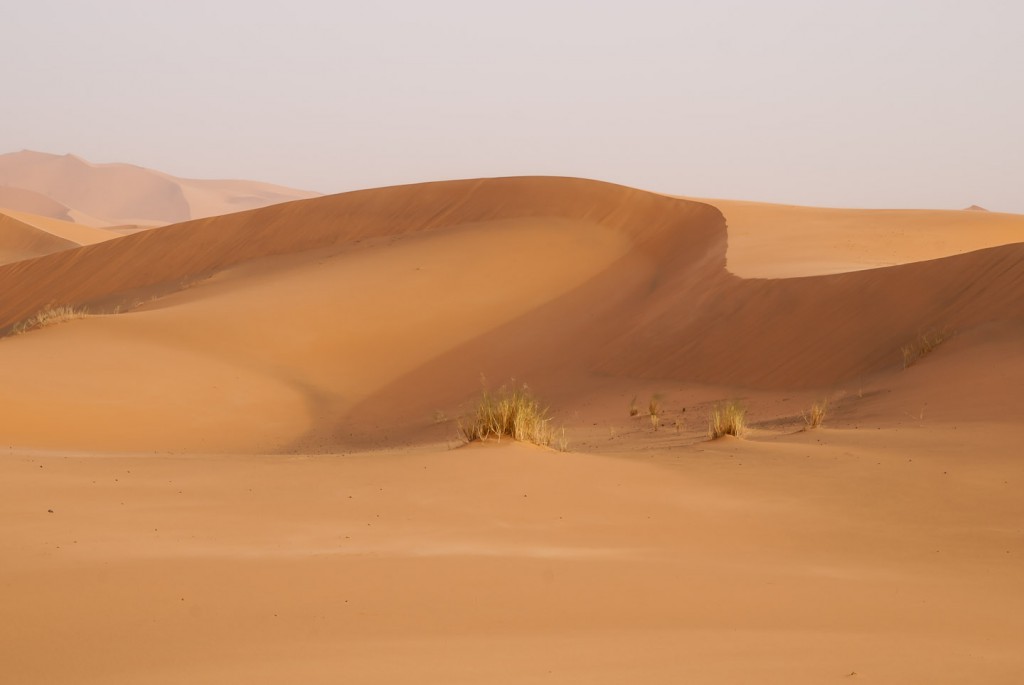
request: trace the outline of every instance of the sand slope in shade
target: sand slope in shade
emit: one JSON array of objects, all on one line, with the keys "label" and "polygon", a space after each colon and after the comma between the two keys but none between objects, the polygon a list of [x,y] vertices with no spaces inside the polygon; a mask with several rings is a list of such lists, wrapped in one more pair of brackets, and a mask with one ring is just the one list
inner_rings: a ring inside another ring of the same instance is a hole
[{"label": "sand slope in shade", "polygon": [[[73,155],[54,155],[30,151],[0,155],[0,187],[7,186],[49,198],[52,204],[38,205],[36,213],[100,227],[126,225],[153,226],[239,211],[286,201],[313,197],[318,194],[264,183],[234,180],[225,181],[184,179],[128,164],[94,164]],[[34,211],[24,199],[12,208]],[[0,206],[4,206],[4,194],[0,192]],[[59,213],[53,203],[66,209]]]}]

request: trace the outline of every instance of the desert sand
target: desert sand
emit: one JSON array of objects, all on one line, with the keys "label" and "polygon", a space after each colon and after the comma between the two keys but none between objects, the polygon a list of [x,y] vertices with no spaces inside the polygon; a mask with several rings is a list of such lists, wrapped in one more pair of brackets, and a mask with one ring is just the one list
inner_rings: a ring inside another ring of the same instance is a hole
[{"label": "desert sand", "polygon": [[0,207],[97,227],[151,227],[261,207],[285,201],[315,197],[316,193],[251,181],[183,179],[157,171],[127,164],[96,164],[71,154],[59,155],[24,150],[0,155]]},{"label": "desert sand", "polygon": [[[1,232],[15,258],[0,267],[0,327],[4,330],[57,303],[87,308],[91,315],[0,339],[4,415],[0,462],[0,657],[6,680],[19,683],[428,682],[577,683],[1019,683],[1024,675],[1024,460],[1024,421],[1024,217],[983,212],[825,210],[729,201],[692,201],[579,178],[510,178],[419,184],[294,201],[83,244],[8,216]],[[516,378],[549,403],[562,449],[496,441],[462,446],[456,426],[479,394],[482,375],[492,387]],[[743,438],[706,438],[710,409],[727,398],[742,401],[752,427]],[[952,336],[906,369],[899,348],[934,329]],[[806,431],[801,413],[827,398],[825,426]],[[49,237],[76,243],[58,251],[22,246]],[[659,430],[644,414],[653,395],[661,402]]]}]

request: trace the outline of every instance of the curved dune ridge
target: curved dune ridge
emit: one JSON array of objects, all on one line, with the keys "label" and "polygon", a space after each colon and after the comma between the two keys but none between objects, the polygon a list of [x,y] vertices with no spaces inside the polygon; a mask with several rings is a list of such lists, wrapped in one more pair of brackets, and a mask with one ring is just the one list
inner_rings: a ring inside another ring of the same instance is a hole
[{"label": "curved dune ridge", "polygon": [[0,185],[0,208],[42,216],[65,221],[74,221],[70,209],[61,203],[43,194],[22,188],[5,185]]},{"label": "curved dune ridge", "polygon": [[128,164],[95,164],[73,155],[54,155],[26,150],[0,155],[0,206],[101,227],[162,225],[271,205],[280,202],[314,197],[319,194],[265,183],[235,180],[208,180],[186,179]]},{"label": "curved dune ridge", "polygon": [[899,346],[928,328],[947,327],[963,332],[1001,320],[1020,320],[1024,291],[1024,245],[1017,244],[882,269],[792,279],[742,279],[726,270],[727,223],[716,207],[594,181],[560,178],[510,178],[422,184],[348,193],[176,225],[0,267],[1,325],[8,327],[53,303],[106,309],[165,294],[127,315],[89,318],[0,341],[4,393],[15,414],[11,438],[14,444],[73,449],[232,451],[339,449],[372,436],[381,445],[422,431],[434,410],[467,401],[479,386],[479,377],[528,379],[555,397],[573,397],[602,379],[632,379],[782,391],[823,388],[857,377],[900,370]]},{"label": "curved dune ridge", "polygon": [[0,264],[6,264],[108,240],[120,236],[115,232],[45,216],[5,209],[0,209]]},{"label": "curved dune ridge", "polygon": [[16,218],[10,214],[0,212],[0,264],[5,264],[78,247],[78,243],[40,229],[23,220]]}]

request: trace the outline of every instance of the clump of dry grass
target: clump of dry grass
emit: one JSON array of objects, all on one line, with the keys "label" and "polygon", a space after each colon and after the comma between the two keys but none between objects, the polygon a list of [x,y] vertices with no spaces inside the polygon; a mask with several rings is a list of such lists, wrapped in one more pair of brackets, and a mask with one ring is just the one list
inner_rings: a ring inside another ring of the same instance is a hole
[{"label": "clump of dry grass", "polygon": [[637,398],[634,396],[630,402],[629,411],[629,417],[636,417],[639,413],[639,409],[636,402]]},{"label": "clump of dry grass", "polygon": [[653,395],[649,400],[648,411],[653,430],[657,431],[660,424],[660,399],[657,395]]},{"label": "clump of dry grass", "polygon": [[919,335],[916,339],[902,346],[901,351],[903,358],[903,365],[904,369],[909,367],[927,355],[946,340],[952,337],[952,331],[948,329],[933,329]]},{"label": "clump of dry grass", "polygon": [[83,318],[89,315],[88,311],[84,308],[76,308],[70,305],[61,305],[42,310],[31,317],[14,325],[11,332],[16,335],[71,320]]},{"label": "clump of dry grass", "polygon": [[550,445],[553,435],[547,408],[543,407],[525,384],[508,389],[505,385],[494,394],[485,387],[475,412],[470,416],[459,421],[459,435],[465,442],[482,441],[492,437],[500,440],[504,435],[515,440],[534,443],[540,445]]},{"label": "clump of dry grass", "polygon": [[563,452],[567,452],[569,449],[569,442],[566,436],[565,429],[566,428],[562,427],[558,438],[557,447],[559,451]]},{"label": "clump of dry grass", "polygon": [[730,401],[714,407],[709,420],[708,434],[710,438],[715,439],[727,435],[741,437],[745,430],[745,419],[746,411],[736,401]]},{"label": "clump of dry grass", "polygon": [[822,425],[828,409],[828,401],[813,402],[808,412],[801,414],[804,420],[807,429],[819,428]]}]

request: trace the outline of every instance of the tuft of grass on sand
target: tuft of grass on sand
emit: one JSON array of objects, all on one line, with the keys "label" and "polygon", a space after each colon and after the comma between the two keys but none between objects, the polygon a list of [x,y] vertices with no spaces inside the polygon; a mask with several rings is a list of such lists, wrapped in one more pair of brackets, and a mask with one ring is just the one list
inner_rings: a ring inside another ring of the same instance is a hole
[{"label": "tuft of grass on sand", "polygon": [[648,410],[649,415],[654,416],[658,416],[660,412],[660,399],[658,395],[654,395],[649,399]]},{"label": "tuft of grass on sand", "polygon": [[89,312],[84,308],[76,308],[70,305],[62,305],[48,308],[37,313],[31,317],[16,324],[12,327],[12,334],[17,335],[60,323],[89,316]]},{"label": "tuft of grass on sand", "polygon": [[919,334],[917,338],[901,347],[901,351],[903,358],[903,368],[905,369],[909,367],[926,356],[942,343],[946,340],[952,337],[953,333],[949,328],[943,329],[932,329],[926,332]]},{"label": "tuft of grass on sand", "polygon": [[806,413],[801,414],[804,420],[806,429],[813,429],[821,426],[827,413],[828,405],[827,401],[814,402]]},{"label": "tuft of grass on sand", "polygon": [[557,447],[559,451],[564,452],[569,451],[569,442],[566,436],[564,425],[560,430]]},{"label": "tuft of grass on sand", "polygon": [[466,442],[484,441],[492,437],[499,440],[503,437],[509,437],[515,440],[547,446],[552,442],[553,434],[547,408],[542,406],[532,394],[526,384],[510,388],[503,386],[494,394],[485,387],[474,413],[460,420],[458,426],[460,438]]},{"label": "tuft of grass on sand", "polygon": [[629,411],[629,417],[636,417],[639,413],[639,409],[636,402],[637,398],[634,396],[630,402]]},{"label": "tuft of grass on sand", "polygon": [[653,430],[657,431],[660,424],[660,399],[658,395],[654,395],[649,399],[648,412]]},{"label": "tuft of grass on sand", "polygon": [[713,407],[709,421],[708,434],[711,439],[716,439],[726,435],[741,437],[745,430],[745,419],[746,411],[735,401],[730,401]]}]

